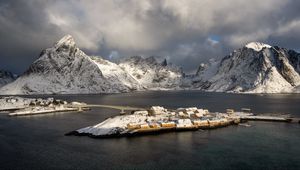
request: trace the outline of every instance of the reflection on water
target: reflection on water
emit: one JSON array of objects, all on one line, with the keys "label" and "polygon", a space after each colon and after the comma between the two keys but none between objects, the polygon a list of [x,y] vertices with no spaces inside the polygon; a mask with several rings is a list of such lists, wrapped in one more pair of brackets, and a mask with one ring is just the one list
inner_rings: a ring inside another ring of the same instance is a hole
[{"label": "reflection on water", "polygon": [[[216,130],[185,132],[176,133],[174,132],[154,135],[125,138],[103,139],[94,139],[86,137],[64,136],[66,132],[98,123],[111,116],[119,113],[113,110],[96,108],[90,111],[81,113],[58,113],[39,116],[21,117],[8,117],[2,114],[0,116],[0,169],[105,169],[109,168],[124,169],[220,169],[228,168],[233,169],[300,169],[300,149],[299,145],[300,137],[300,126],[295,124],[264,122],[250,122],[251,127],[233,126]],[[244,107],[248,107],[259,113],[272,112],[282,112],[300,116],[300,95],[245,95],[180,91],[182,92],[146,92],[108,95],[63,95],[58,97],[64,99],[81,101],[94,104],[109,104],[145,107],[153,105],[161,105],[171,108],[194,106],[206,108],[213,111],[223,111],[227,108],[238,109]]]}]

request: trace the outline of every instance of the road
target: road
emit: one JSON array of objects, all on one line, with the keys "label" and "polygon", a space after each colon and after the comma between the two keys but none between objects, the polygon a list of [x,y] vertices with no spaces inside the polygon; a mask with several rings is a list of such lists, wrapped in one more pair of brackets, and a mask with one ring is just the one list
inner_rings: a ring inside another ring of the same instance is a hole
[{"label": "road", "polygon": [[94,104],[89,104],[85,105],[69,105],[68,107],[74,108],[75,107],[79,108],[79,110],[82,108],[93,108],[97,107],[102,108],[107,108],[119,110],[122,112],[120,113],[124,113],[124,111],[130,111],[143,110],[147,110],[147,108],[134,107],[128,106],[111,105],[106,105]]}]

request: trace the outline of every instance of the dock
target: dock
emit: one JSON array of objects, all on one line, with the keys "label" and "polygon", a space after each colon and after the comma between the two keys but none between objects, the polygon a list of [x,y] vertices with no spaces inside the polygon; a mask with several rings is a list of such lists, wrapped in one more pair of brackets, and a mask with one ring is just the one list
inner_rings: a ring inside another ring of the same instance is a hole
[{"label": "dock", "polygon": [[244,116],[240,118],[243,121],[268,121],[279,122],[296,123],[300,123],[300,118],[290,117],[285,117],[269,116],[257,115],[253,115],[251,116]]},{"label": "dock", "polygon": [[241,117],[241,120],[245,120],[260,121],[269,121],[284,122],[291,122],[292,120],[292,118],[277,117],[273,116],[244,116],[246,117]]}]

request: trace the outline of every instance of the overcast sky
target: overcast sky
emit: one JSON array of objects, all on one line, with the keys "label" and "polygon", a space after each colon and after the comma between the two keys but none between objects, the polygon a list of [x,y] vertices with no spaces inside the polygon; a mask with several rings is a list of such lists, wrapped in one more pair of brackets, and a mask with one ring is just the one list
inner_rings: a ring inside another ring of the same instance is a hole
[{"label": "overcast sky", "polygon": [[252,41],[258,41],[297,50],[300,50],[300,0],[253,0],[249,1],[243,0],[155,0],[81,0],[55,0],[51,1],[33,0],[7,0],[0,2],[0,69],[6,69],[18,73],[25,71],[28,67],[38,56],[42,49],[49,47],[63,36],[69,34],[73,36],[79,47],[89,55],[99,55],[105,58],[116,59],[125,56],[137,55],[152,56],[165,56],[169,61],[182,66],[188,72],[195,70],[201,62],[205,62],[211,58],[221,58],[234,49],[239,48]]}]

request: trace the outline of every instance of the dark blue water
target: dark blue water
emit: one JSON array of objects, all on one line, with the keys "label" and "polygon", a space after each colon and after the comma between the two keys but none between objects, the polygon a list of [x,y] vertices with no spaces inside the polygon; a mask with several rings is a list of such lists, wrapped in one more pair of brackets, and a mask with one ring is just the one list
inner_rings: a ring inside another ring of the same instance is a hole
[{"label": "dark blue water", "polygon": [[[212,130],[174,133],[174,132],[156,135],[127,138],[103,139],[93,139],[88,137],[64,136],[66,132],[101,122],[107,117],[118,114],[115,110],[103,109],[94,109],[88,112],[78,113],[60,113],[27,117],[9,117],[4,114],[0,114],[0,169],[124,169],[279,169],[300,169],[300,124],[265,122],[250,122],[251,127],[233,126]],[[212,111],[223,111],[227,108],[233,108],[237,110],[243,107],[251,108],[256,113],[274,112],[287,113],[300,117],[300,95],[245,95],[181,91],[182,92],[151,92],[105,95],[73,95],[57,96],[58,98],[81,101],[96,104],[106,104],[125,105],[145,107],[153,105],[160,105],[170,108],[193,106],[207,108]]]}]

